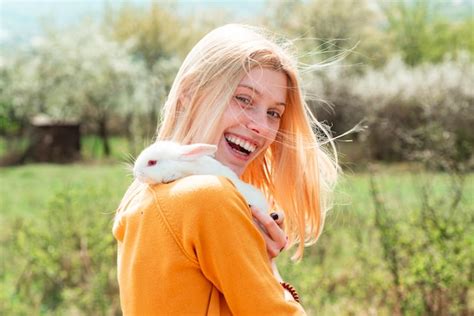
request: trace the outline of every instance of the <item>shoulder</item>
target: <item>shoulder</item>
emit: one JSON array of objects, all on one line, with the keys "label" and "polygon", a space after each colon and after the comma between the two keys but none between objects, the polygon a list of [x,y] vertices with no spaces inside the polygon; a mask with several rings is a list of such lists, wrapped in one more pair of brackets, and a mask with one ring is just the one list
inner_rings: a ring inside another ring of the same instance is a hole
[{"label": "shoulder", "polygon": [[224,235],[232,234],[236,236],[255,229],[253,225],[251,211],[245,200],[230,180],[223,176],[205,175],[193,175],[170,183],[151,186],[155,201],[154,207],[170,227],[170,230],[183,246],[187,254],[192,254],[192,246],[203,239],[208,240],[204,243],[209,244],[209,238],[220,238]]},{"label": "shoulder", "polygon": [[179,179],[168,184],[166,184],[166,188],[170,195],[190,196],[193,197],[200,194],[227,193],[235,190],[235,188],[231,181],[225,177],[212,175],[192,175]]},{"label": "shoulder", "polygon": [[225,177],[212,175],[192,175],[177,180],[167,184],[152,185],[150,188],[159,195],[165,195],[167,199],[192,200],[199,200],[204,198],[207,200],[214,197],[218,199],[224,195],[232,195],[236,192],[236,188],[230,180]]},{"label": "shoulder", "polygon": [[248,208],[245,200],[237,190],[233,183],[227,178],[222,176],[208,175],[194,175],[182,178],[167,184],[154,185],[150,187],[158,202],[164,209],[176,211],[183,210],[189,215],[193,210],[198,211],[202,215],[207,209],[214,214],[216,207],[235,208],[244,209],[246,213]]}]

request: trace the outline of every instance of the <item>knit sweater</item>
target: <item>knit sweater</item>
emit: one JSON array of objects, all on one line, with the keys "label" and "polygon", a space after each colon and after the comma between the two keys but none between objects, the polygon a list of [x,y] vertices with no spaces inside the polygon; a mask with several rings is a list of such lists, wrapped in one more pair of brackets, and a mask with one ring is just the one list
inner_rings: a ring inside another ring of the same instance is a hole
[{"label": "knit sweater", "polygon": [[136,201],[119,214],[114,224],[113,233],[118,242],[118,277],[123,315],[305,315],[302,308],[297,302],[285,300],[284,291],[272,273],[266,250],[265,241],[253,222],[251,212],[245,200],[227,178],[207,175],[197,175],[183,178],[167,184],[150,185]]}]

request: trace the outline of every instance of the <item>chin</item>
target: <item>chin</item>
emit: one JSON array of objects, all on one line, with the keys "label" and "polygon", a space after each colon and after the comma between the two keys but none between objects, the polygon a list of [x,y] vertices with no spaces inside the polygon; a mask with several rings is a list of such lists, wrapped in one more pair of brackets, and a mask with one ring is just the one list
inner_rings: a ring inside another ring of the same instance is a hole
[{"label": "chin", "polygon": [[235,173],[239,176],[242,174],[246,167],[246,165],[244,166],[233,163],[226,159],[223,160],[216,157],[222,164],[229,168]]}]

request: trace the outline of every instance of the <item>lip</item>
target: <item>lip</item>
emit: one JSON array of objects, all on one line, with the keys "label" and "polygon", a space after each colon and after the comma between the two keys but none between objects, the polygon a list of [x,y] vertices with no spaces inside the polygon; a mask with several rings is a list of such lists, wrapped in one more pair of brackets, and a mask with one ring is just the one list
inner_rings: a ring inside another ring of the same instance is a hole
[{"label": "lip", "polygon": [[259,143],[252,139],[238,134],[229,132],[225,132],[224,134],[224,138],[227,135],[231,135],[242,139],[246,141],[255,146],[256,146],[256,150],[254,151],[256,151],[262,146]]},{"label": "lip", "polygon": [[[227,152],[233,157],[239,161],[246,163],[254,158],[256,154],[259,150],[260,146],[256,141],[251,139],[247,137],[244,137],[238,134],[229,132],[225,132],[223,136],[224,147],[225,147]],[[235,151],[229,144],[226,139],[226,136],[230,136],[230,135],[241,138],[242,139],[249,142],[250,143],[256,147],[255,151],[249,154],[248,156],[242,155]]]},{"label": "lip", "polygon": [[231,156],[240,161],[246,162],[251,159],[251,154],[247,156],[241,155],[238,153],[228,144],[227,140],[224,139],[224,145],[226,149],[226,150]]}]

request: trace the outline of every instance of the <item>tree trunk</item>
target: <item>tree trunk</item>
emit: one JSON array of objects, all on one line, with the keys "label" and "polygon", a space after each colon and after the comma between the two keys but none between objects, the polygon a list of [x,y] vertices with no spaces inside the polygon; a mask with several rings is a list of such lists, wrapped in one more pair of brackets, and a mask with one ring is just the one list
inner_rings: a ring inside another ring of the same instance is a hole
[{"label": "tree trunk", "polygon": [[102,140],[104,153],[106,157],[109,157],[111,152],[110,147],[108,135],[107,124],[106,126],[107,121],[107,117],[105,115],[99,119],[99,136]]},{"label": "tree trunk", "polygon": [[133,115],[132,113],[128,113],[125,117],[125,135],[127,140],[129,152],[133,152],[135,148],[135,138],[133,132]]}]

